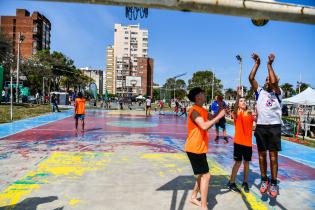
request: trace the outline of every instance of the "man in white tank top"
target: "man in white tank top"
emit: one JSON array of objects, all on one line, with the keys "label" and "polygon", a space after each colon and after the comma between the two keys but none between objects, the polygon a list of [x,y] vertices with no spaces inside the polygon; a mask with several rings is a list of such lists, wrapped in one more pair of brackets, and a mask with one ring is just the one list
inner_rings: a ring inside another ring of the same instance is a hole
[{"label": "man in white tank top", "polygon": [[[261,174],[261,182],[260,189],[261,193],[267,193],[269,187],[269,193],[271,197],[276,197],[278,194],[277,178],[278,168],[278,151],[281,151],[281,126],[282,122],[281,118],[282,114],[281,107],[281,102],[283,93],[278,84],[279,80],[274,71],[272,65],[275,58],[274,54],[270,54],[268,57],[267,69],[268,67],[268,75],[263,88],[259,87],[255,77],[257,71],[260,65],[260,57],[254,53],[251,55],[255,62],[255,64],[249,76],[249,80],[253,89],[255,92],[257,104],[256,106],[257,112],[257,125],[255,134],[259,157],[259,162]],[[271,182],[267,176],[267,151],[269,151],[271,175]]]}]

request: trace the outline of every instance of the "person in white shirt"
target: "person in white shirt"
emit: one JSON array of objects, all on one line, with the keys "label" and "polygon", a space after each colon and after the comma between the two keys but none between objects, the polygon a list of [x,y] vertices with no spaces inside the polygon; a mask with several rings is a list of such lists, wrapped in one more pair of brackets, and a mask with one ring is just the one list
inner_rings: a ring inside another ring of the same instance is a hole
[{"label": "person in white shirt", "polygon": [[[278,84],[279,80],[274,71],[272,65],[275,59],[275,55],[271,53],[268,57],[268,61],[267,65],[268,71],[268,75],[263,88],[259,87],[255,77],[257,71],[260,65],[260,57],[254,53],[251,55],[255,62],[254,66],[249,76],[249,80],[253,89],[255,92],[257,104],[256,106],[257,114],[257,124],[255,134],[259,157],[259,162],[261,174],[261,179],[260,192],[264,194],[268,191],[268,187],[270,184],[269,191],[270,197],[276,197],[278,194],[277,178],[278,170],[278,151],[281,151],[281,126],[282,122],[281,118],[282,114],[281,107],[281,102],[283,93]],[[269,185],[269,180],[267,176],[267,151],[269,151],[271,175],[271,182]]]},{"label": "person in white shirt", "polygon": [[152,115],[150,114],[151,108],[151,100],[150,95],[146,100],[146,116]]},{"label": "person in white shirt", "polygon": [[5,94],[6,96],[5,90],[2,90],[2,101],[5,102],[6,102],[6,101]]}]

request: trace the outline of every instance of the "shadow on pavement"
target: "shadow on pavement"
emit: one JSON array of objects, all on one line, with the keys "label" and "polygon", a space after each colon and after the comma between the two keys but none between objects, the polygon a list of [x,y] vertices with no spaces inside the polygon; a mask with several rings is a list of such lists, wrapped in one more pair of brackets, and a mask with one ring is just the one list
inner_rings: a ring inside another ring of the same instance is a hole
[{"label": "shadow on pavement", "polygon": [[[11,205],[0,207],[0,210],[36,210],[38,206],[38,205],[52,202],[59,199],[58,198],[57,196],[49,196],[47,197],[37,197],[27,198],[22,201],[19,203],[12,205]],[[64,208],[62,207],[58,208],[54,210],[61,210]]]},{"label": "shadow on pavement", "polygon": [[[194,176],[179,176],[157,189],[157,191],[173,191],[170,208],[170,210],[183,210],[185,205],[186,200],[189,193],[193,188],[195,183],[195,179]],[[228,187],[227,189],[228,176],[224,175],[211,175],[211,179],[209,188],[208,199],[208,207],[209,209],[213,209],[217,204],[216,195],[223,194],[229,192]],[[252,208],[242,195],[242,198],[248,209]],[[178,198],[178,191],[184,191],[184,192],[181,198]],[[176,208],[177,199],[181,199],[179,203],[178,208]]]}]

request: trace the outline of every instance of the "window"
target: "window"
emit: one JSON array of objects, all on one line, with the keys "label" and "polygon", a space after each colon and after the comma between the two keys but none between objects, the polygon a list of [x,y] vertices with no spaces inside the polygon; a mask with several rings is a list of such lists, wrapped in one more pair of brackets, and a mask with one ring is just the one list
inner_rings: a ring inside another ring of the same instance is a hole
[{"label": "window", "polygon": [[129,37],[125,37],[126,40],[130,38]]},{"label": "window", "polygon": [[148,41],[148,38],[143,38],[143,41]]},{"label": "window", "polygon": [[125,34],[129,34],[129,32],[127,31],[125,31]]},{"label": "window", "polygon": [[124,48],[124,50],[128,50],[128,48]]},{"label": "window", "polygon": [[147,53],[147,49],[143,49],[142,51],[143,53]]}]

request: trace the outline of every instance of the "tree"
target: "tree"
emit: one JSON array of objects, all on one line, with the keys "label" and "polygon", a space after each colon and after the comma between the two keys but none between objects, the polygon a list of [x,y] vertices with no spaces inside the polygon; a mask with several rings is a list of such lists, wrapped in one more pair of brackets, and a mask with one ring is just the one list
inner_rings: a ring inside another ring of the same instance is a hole
[{"label": "tree", "polygon": [[[10,79],[10,71],[11,67],[13,69],[16,65],[16,57],[11,53],[12,51],[12,40],[11,40],[2,33],[0,29],[0,65],[2,65],[4,69],[4,80],[2,81],[9,81]],[[0,85],[2,85],[1,83]]]},{"label": "tree", "polygon": [[[300,83],[300,92],[301,92],[307,89],[310,85],[306,83]],[[296,90],[296,93],[299,93],[299,85]]]},{"label": "tree", "polygon": [[174,78],[171,78],[167,79],[165,84],[163,86],[161,92],[161,97],[170,99],[173,98],[174,98],[174,88],[175,90],[175,97],[181,100],[187,95],[186,90],[187,86],[185,81],[181,79],[175,80]]},{"label": "tree", "polygon": [[231,99],[235,100],[237,95],[237,94],[236,90],[231,89],[233,88],[228,88],[225,92],[225,99],[231,100]]},{"label": "tree", "polygon": [[[205,90],[205,92],[207,96],[211,96],[212,94],[212,86],[213,76],[213,72],[208,70],[203,70],[205,71],[198,71],[194,73],[192,79],[191,78],[188,82],[188,90],[192,89],[194,87],[200,87]],[[221,80],[214,76],[214,95],[213,97],[217,95],[223,95],[222,92],[223,85],[221,84]]]},{"label": "tree", "polygon": [[160,98],[160,88],[154,88],[153,91],[153,101],[159,100]]},{"label": "tree", "polygon": [[289,83],[285,83],[279,87],[281,87],[281,88],[284,92],[284,96],[285,98],[290,97],[292,96],[294,92],[293,85]]}]

